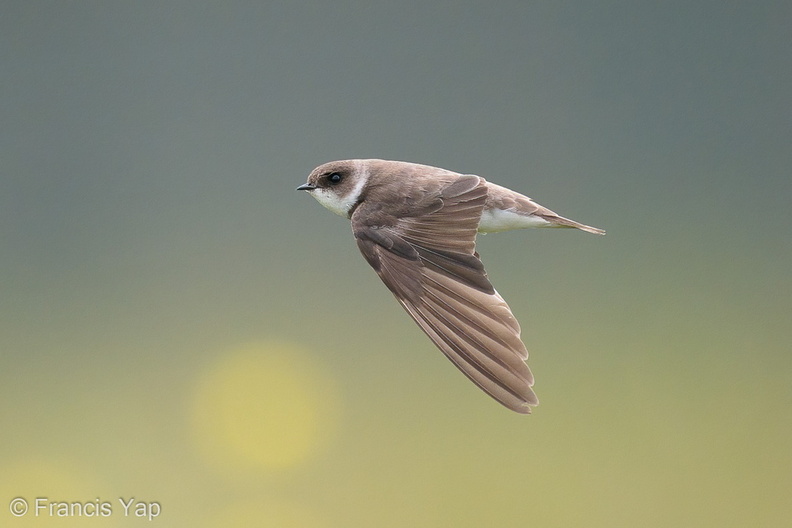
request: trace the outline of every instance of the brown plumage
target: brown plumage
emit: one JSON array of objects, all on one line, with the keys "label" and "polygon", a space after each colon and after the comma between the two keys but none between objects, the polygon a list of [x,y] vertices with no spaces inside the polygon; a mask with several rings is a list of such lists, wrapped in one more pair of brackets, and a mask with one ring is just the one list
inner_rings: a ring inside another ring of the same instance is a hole
[{"label": "brown plumage", "polygon": [[297,189],[308,191],[330,210],[351,219],[352,229],[360,251],[407,312],[440,350],[476,385],[509,409],[527,414],[538,401],[532,389],[533,376],[525,361],[529,354],[520,338],[520,326],[506,303],[493,287],[475,250],[477,231],[498,231],[523,227],[574,227],[597,234],[604,231],[566,219],[513,191],[487,182],[483,178],[411,163],[376,160],[344,160],[323,165],[312,171],[307,183]]}]

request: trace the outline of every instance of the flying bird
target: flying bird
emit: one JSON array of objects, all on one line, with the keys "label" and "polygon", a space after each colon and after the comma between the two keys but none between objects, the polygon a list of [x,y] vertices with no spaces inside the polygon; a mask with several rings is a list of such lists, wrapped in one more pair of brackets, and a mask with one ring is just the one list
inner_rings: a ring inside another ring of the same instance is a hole
[{"label": "flying bird", "polygon": [[520,337],[520,326],[507,304],[490,282],[475,247],[477,232],[487,233],[532,227],[576,228],[587,232],[604,235],[604,231],[563,217],[516,192],[489,182],[481,177],[414,163],[373,159],[355,159],[329,162],[314,169],[299,190],[306,191],[330,211],[349,219],[360,251],[401,305],[438,348],[473,382],[502,405],[518,413],[529,414],[538,401],[532,387],[535,379],[526,363],[528,353]]}]

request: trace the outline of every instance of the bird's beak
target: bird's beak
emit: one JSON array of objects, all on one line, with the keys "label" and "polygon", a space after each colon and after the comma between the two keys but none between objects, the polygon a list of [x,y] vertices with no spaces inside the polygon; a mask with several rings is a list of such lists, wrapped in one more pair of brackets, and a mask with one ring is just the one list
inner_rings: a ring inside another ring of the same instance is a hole
[{"label": "bird's beak", "polygon": [[296,188],[296,190],[312,191],[312,190],[316,189],[316,186],[312,184],[306,183]]}]

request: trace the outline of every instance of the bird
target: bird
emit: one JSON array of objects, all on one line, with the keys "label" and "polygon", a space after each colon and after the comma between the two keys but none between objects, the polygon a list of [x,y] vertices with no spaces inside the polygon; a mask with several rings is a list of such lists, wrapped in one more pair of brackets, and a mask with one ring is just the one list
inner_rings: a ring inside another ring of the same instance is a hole
[{"label": "bird", "polygon": [[520,414],[530,414],[538,399],[533,389],[534,377],[527,364],[528,352],[521,338],[521,328],[508,305],[492,285],[476,250],[476,234],[534,227],[574,228],[603,236],[604,230],[579,223],[559,215],[519,193],[487,181],[482,177],[416,163],[375,159],[350,159],[329,162],[316,167],[296,190],[306,191],[327,209],[349,220],[360,252],[404,309],[436,346],[477,386],[505,407]]}]

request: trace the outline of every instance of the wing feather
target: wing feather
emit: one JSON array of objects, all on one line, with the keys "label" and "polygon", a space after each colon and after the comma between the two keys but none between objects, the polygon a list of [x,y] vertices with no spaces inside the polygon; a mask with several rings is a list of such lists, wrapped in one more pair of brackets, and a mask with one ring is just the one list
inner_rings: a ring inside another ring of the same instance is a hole
[{"label": "wing feather", "polygon": [[525,361],[528,354],[520,338],[520,327],[506,303],[493,287],[475,250],[476,231],[487,196],[486,181],[476,176],[465,175],[459,177],[435,193],[427,192],[422,202],[415,204],[413,210],[423,212],[414,216],[385,214],[380,207],[377,211],[367,210],[365,202],[359,206],[352,218],[353,229],[361,252],[408,313],[441,351],[468,377],[483,390],[506,407],[521,413],[530,413],[530,406],[539,403],[532,389],[533,377]]}]

